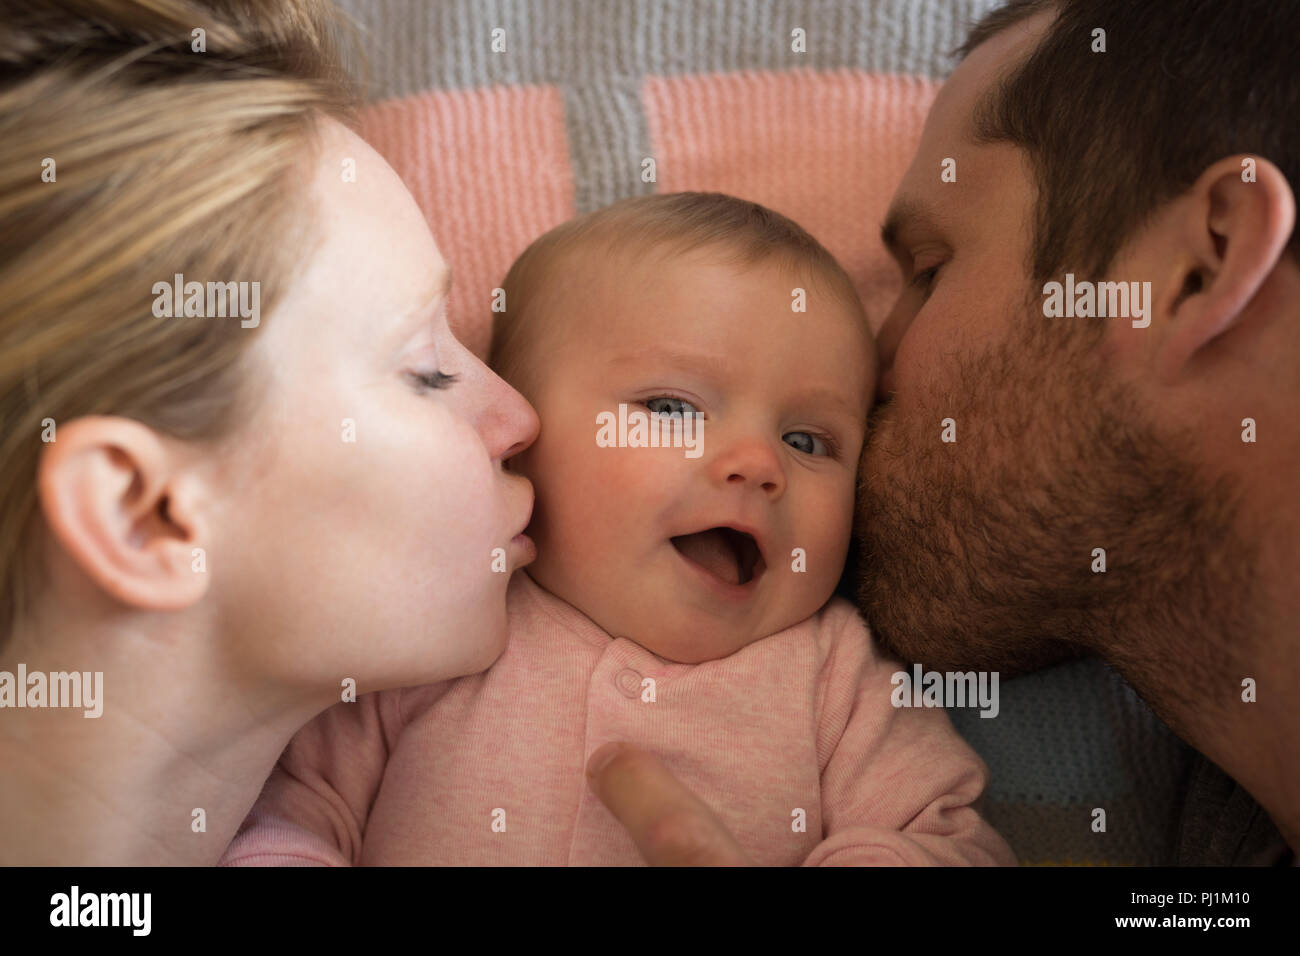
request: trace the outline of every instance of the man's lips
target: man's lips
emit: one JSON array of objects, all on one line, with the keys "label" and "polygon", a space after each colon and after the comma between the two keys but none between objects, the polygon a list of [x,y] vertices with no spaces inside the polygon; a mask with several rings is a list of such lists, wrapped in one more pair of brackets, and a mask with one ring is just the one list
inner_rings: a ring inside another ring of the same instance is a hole
[{"label": "man's lips", "polygon": [[897,386],[893,368],[892,365],[883,370],[879,377],[878,382],[876,398],[877,401],[886,401],[890,399],[895,391]]}]

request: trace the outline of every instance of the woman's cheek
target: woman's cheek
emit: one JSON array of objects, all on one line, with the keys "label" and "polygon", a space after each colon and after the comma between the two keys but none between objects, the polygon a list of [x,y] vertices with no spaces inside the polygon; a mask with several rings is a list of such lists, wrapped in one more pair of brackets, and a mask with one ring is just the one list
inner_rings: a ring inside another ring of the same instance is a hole
[{"label": "woman's cheek", "polygon": [[427,461],[429,479],[415,483],[427,496],[426,501],[433,506],[435,523],[446,526],[446,536],[432,544],[442,552],[469,551],[461,555],[462,560],[473,560],[474,552],[483,551],[485,564],[491,547],[506,545],[505,541],[495,542],[509,530],[502,482],[477,433],[467,423],[458,420],[445,424],[441,432],[430,444],[431,456]]}]

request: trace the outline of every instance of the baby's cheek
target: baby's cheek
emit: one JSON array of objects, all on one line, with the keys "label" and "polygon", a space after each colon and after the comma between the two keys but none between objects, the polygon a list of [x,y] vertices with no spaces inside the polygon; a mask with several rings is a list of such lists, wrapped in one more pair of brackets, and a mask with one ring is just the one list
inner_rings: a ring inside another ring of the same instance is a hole
[{"label": "baby's cheek", "polygon": [[604,549],[603,538],[622,527],[621,515],[627,503],[625,481],[616,466],[619,449],[603,449],[596,446],[593,433],[551,431],[547,441],[531,450],[525,473],[533,483],[536,496],[535,515],[542,519],[533,530],[545,567],[536,569],[541,573],[562,565],[574,574],[588,574],[588,566]]},{"label": "baby's cheek", "polygon": [[607,457],[606,473],[626,489],[626,497],[633,501],[660,500],[670,496],[679,483],[678,474],[691,463],[685,462],[680,449],[640,448],[601,449]]},{"label": "baby's cheek", "polygon": [[853,513],[853,497],[851,492],[836,495],[829,501],[823,500],[804,509],[808,519],[802,526],[802,534],[797,533],[795,537],[807,543],[800,544],[797,539],[793,547],[804,547],[806,554],[807,574],[796,576],[802,578],[809,593],[808,600],[819,604],[829,597],[839,579],[851,536]]}]

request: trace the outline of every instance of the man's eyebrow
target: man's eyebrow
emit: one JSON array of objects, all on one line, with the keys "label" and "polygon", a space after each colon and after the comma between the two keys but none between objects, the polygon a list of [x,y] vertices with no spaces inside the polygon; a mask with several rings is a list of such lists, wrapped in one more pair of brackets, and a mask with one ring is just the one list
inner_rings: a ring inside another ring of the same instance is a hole
[{"label": "man's eyebrow", "polygon": [[894,203],[889,210],[881,230],[881,241],[895,258],[899,258],[902,252],[901,237],[904,232],[920,224],[933,227],[936,221],[926,206],[914,199],[901,199]]}]

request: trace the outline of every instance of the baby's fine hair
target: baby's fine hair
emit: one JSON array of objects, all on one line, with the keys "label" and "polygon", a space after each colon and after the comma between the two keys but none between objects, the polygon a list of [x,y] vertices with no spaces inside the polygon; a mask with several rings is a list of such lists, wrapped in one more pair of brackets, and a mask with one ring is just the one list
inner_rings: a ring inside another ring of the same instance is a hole
[{"label": "baby's fine hair", "polygon": [[[796,276],[810,278],[861,318],[865,328],[867,319],[853,281],[833,255],[796,222],[760,204],[717,192],[678,192],[625,199],[566,222],[537,238],[514,262],[501,286],[505,294],[505,310],[495,315],[489,365],[515,387],[527,353],[530,308],[550,277],[571,285],[582,280],[571,270],[581,270],[583,261],[628,251],[684,254],[700,249],[718,252],[721,260],[745,267],[776,258]],[[555,268],[560,259],[581,249],[586,253],[567,264],[572,268],[559,277]]]}]

